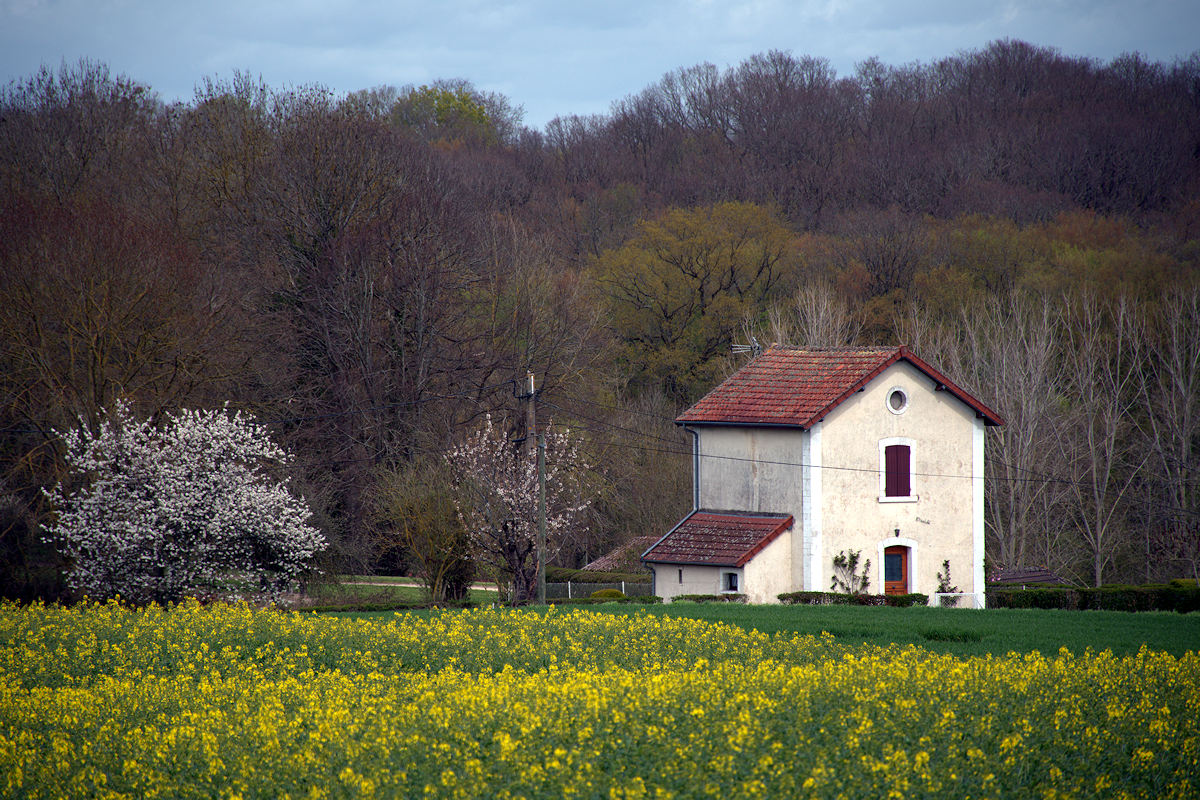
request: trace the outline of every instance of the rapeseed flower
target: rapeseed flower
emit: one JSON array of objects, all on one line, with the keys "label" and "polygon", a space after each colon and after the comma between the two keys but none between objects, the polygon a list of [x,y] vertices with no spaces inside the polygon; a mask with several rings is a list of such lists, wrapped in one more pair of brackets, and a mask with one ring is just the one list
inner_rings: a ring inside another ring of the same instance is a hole
[{"label": "rapeseed flower", "polygon": [[718,624],[646,615],[624,617],[579,611],[517,612],[484,609],[367,621],[219,605],[129,610],[113,604],[59,607],[0,605],[0,796],[7,797],[517,797],[870,796],[888,797],[1119,796],[1195,797],[1200,793],[1200,661],[1194,652],[1179,658],[1146,649],[1132,656],[1058,653],[963,659],[911,647],[844,647],[828,636],[767,635]]}]

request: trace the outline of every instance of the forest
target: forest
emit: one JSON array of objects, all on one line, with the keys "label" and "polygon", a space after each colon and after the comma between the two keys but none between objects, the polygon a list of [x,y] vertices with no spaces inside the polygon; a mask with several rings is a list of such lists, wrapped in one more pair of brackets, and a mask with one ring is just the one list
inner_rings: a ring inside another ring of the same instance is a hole
[{"label": "forest", "polygon": [[575,568],[633,537],[665,532],[690,504],[690,445],[672,419],[747,358],[732,347],[754,341],[817,346],[906,344],[973,391],[1008,423],[988,433],[987,544],[989,567],[1046,566],[1082,585],[1200,578],[1200,52],[1166,65],[1131,54],[1106,63],[1008,39],[936,61],[893,66],[871,59],[841,77],[824,60],[772,50],[722,70],[708,63],[677,69],[597,116],[556,118],[540,131],[523,125],[519,102],[457,79],[336,94],[320,86],[273,88],[247,74],[201,78],[193,101],[165,104],[149,86],[88,60],[41,70],[0,90],[0,585],[5,596],[53,598],[63,592],[60,556],[43,540],[48,490],[63,477],[62,430],[95,426],[120,401],[147,418],[185,408],[234,408],[252,412],[295,457],[290,468],[330,546],[321,565],[327,573],[403,572],[421,539],[459,537],[446,455],[471,432],[494,422],[514,444],[526,441],[526,373],[536,376],[536,423],[581,435],[590,505],[557,544],[556,564]]}]

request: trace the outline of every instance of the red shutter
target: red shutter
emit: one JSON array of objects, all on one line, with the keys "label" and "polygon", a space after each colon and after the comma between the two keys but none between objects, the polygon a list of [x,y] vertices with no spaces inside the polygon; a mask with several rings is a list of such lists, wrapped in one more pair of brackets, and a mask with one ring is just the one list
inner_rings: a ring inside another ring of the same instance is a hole
[{"label": "red shutter", "polygon": [[910,476],[910,448],[906,445],[890,445],[885,448],[885,496],[892,497],[906,497],[911,495]]}]

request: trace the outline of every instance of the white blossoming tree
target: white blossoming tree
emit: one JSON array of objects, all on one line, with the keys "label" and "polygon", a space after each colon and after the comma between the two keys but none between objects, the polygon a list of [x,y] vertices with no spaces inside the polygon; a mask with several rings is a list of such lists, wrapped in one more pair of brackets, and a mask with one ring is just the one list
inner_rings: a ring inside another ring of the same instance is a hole
[{"label": "white blossoming tree", "polygon": [[264,427],[239,412],[184,410],[166,418],[159,427],[134,418],[126,404],[118,404],[93,433],[84,426],[62,434],[69,476],[46,494],[58,513],[48,529],[50,539],[69,560],[68,585],[94,598],[120,597],[130,603],[173,602],[189,596],[207,597],[233,593],[272,601],[288,588],[325,544],[323,535],[309,524],[309,507],[272,470],[288,461],[286,452],[271,441]]},{"label": "white blossoming tree", "polygon": [[[509,601],[515,605],[533,600],[537,588],[538,480],[536,461],[517,449],[488,416],[484,424],[448,453],[446,459],[452,472],[459,511],[465,525],[473,554],[509,581]],[[590,467],[582,452],[581,442],[566,431],[547,430],[545,460],[547,560],[553,557],[571,531],[582,522],[593,497],[586,478]]]}]

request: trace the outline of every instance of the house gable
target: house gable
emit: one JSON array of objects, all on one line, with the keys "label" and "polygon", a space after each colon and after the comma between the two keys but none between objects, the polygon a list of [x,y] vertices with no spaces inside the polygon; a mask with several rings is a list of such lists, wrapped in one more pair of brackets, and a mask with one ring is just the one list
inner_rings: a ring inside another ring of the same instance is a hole
[{"label": "house gable", "polygon": [[[907,548],[908,591],[933,592],[942,563],[949,559],[955,580],[965,591],[982,591],[982,581],[974,578],[983,561],[975,546],[982,547],[982,499],[975,496],[976,489],[982,489],[982,467],[976,464],[976,437],[981,438],[986,421],[970,406],[930,382],[927,373],[908,361],[899,360],[830,412],[821,424],[823,468],[819,476],[824,504],[820,531],[824,546],[812,562],[815,589],[829,580],[831,559],[840,552],[858,551],[871,560],[871,590],[883,591],[885,584],[883,550],[892,544]],[[907,474],[889,492],[889,471],[898,467]],[[890,462],[890,448],[903,447],[901,463]],[[897,390],[905,396],[893,406],[891,399]]]}]

